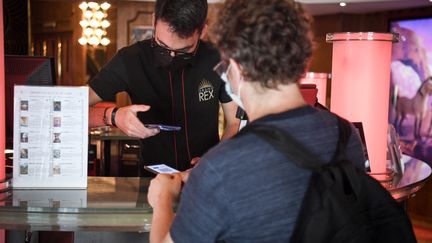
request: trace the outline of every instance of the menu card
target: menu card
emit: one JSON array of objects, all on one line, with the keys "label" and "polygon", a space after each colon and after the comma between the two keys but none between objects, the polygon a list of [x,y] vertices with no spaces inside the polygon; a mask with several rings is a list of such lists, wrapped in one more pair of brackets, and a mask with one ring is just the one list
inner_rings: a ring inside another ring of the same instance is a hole
[{"label": "menu card", "polygon": [[36,86],[20,86],[15,86],[14,95],[14,141],[13,188],[87,188],[88,123],[88,87]]}]

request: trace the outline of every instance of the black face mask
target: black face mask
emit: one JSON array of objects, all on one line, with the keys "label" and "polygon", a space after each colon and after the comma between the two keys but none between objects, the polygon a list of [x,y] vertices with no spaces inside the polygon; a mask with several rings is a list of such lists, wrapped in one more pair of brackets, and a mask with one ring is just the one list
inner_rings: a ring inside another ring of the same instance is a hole
[{"label": "black face mask", "polygon": [[[182,68],[189,64],[193,59],[196,51],[196,49],[195,49],[193,53],[190,53],[178,52],[170,50],[159,45],[157,43],[153,37],[152,42],[152,47],[153,55],[157,64],[169,70],[170,71],[174,71]],[[174,52],[174,57],[170,54]],[[196,48],[198,48],[198,44],[197,46]]]},{"label": "black face mask", "polygon": [[168,69],[170,71],[174,71],[182,68],[189,64],[192,61],[193,57],[187,59],[181,58],[177,57],[179,56],[172,57],[168,54],[169,55],[161,54],[163,53],[153,51],[154,56],[156,63],[164,68]]}]

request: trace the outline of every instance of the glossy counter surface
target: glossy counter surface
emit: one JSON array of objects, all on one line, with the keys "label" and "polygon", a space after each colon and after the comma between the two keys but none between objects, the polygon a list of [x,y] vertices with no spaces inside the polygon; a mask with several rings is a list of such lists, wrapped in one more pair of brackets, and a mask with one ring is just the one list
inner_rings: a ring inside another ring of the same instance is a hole
[{"label": "glossy counter surface", "polygon": [[401,159],[404,164],[404,171],[403,175],[395,175],[391,181],[381,183],[392,195],[396,200],[401,201],[408,199],[410,197],[422,187],[427,179],[431,176],[432,171],[430,166],[426,163],[422,161],[404,154]]},{"label": "glossy counter surface", "polygon": [[[1,194],[0,203],[0,228],[7,229],[16,229],[36,231],[111,231],[134,232],[146,232],[150,230],[152,211],[147,201],[147,194],[150,178],[126,177],[88,177],[88,190],[14,190]],[[405,173],[401,176],[395,176],[392,181],[383,184],[398,201],[407,199],[422,187],[431,174],[431,167],[424,162],[408,156],[402,156],[405,163]]]},{"label": "glossy counter surface", "polygon": [[124,177],[88,177],[88,190],[13,190],[7,193],[1,201],[0,212],[0,228],[7,229],[22,229],[36,231],[42,230],[47,231],[112,231],[135,232],[149,232],[152,211],[147,201],[147,191],[150,178]]}]

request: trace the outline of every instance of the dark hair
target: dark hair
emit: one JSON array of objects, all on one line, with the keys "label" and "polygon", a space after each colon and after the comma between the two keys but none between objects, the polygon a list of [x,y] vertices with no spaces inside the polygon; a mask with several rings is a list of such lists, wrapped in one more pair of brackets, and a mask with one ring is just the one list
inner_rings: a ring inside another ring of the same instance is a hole
[{"label": "dark hair", "polygon": [[250,82],[260,82],[263,87],[276,88],[278,84],[285,84],[297,82],[306,69],[313,50],[312,35],[310,27],[311,17],[305,12],[300,4],[290,0],[226,0],[211,31],[211,39],[220,50],[223,58],[232,58],[242,66],[242,73]]},{"label": "dark hair", "polygon": [[157,0],[155,6],[155,21],[161,20],[168,23],[174,33],[178,34],[178,36],[182,38],[186,38],[192,36],[195,31],[201,32],[205,24],[207,16],[207,12],[208,8],[207,0]]}]

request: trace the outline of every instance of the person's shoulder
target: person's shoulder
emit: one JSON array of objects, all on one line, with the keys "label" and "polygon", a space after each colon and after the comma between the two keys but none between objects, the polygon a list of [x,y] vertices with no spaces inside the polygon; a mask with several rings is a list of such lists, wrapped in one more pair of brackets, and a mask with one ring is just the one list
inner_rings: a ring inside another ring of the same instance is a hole
[{"label": "person's shoulder", "polygon": [[212,64],[217,64],[220,60],[220,54],[218,50],[214,47],[212,43],[208,42],[209,41],[200,40],[199,49],[199,56],[200,58],[204,58],[210,62]]},{"label": "person's shoulder", "polygon": [[250,151],[254,151],[254,150],[259,148],[262,144],[252,137],[256,136],[250,132],[249,134],[245,134],[240,136],[236,136],[227,140],[221,142],[208,151],[204,156],[209,160],[214,161],[218,161],[218,165],[223,167],[225,163],[229,164],[233,161],[238,161],[239,159],[243,159],[247,157],[250,153]]},{"label": "person's shoulder", "polygon": [[128,46],[120,48],[118,52],[119,55],[126,56],[128,57],[142,54],[142,53],[147,51],[150,50],[150,45],[151,47],[150,40],[142,40]]}]

